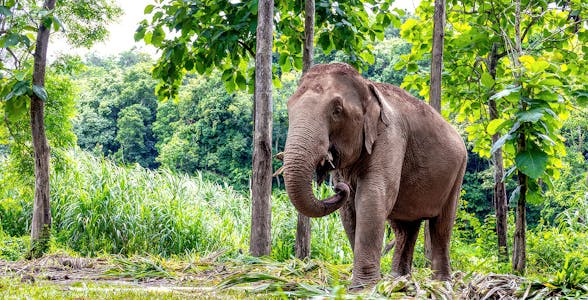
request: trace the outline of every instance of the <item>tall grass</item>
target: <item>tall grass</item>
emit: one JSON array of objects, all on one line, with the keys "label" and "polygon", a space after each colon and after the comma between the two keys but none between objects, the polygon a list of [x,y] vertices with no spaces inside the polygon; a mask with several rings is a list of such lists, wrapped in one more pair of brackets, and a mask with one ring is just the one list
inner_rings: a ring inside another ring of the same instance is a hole
[{"label": "tall grass", "polygon": [[[60,164],[60,170],[51,172],[51,200],[53,219],[53,234],[55,241],[84,255],[96,255],[102,253],[131,255],[147,253],[166,256],[193,253],[205,254],[222,250],[231,256],[247,252],[249,245],[251,201],[248,196],[233,190],[230,186],[217,184],[203,179],[201,173],[191,176],[173,173],[165,169],[156,171],[145,169],[139,166],[123,167],[80,150],[69,150],[62,155],[67,162]],[[27,195],[32,196],[32,187],[24,183],[14,182],[0,188],[0,197],[4,199],[0,208],[0,221],[5,231],[13,235],[27,235],[32,207]],[[313,257],[325,259],[335,263],[351,263],[351,252],[338,217],[334,215],[330,217],[312,220],[313,233],[312,250]],[[272,258],[285,261],[293,256],[297,214],[284,192],[277,192],[273,194],[272,221]],[[323,194],[332,192],[323,186],[318,192]],[[7,183],[10,178],[3,178]]]},{"label": "tall grass", "polygon": [[[237,258],[246,259],[240,255],[248,252],[250,229],[251,202],[249,197],[234,190],[229,186],[208,182],[199,173],[192,176],[171,173],[166,170],[151,171],[138,166],[122,167],[79,150],[71,150],[61,154],[63,161],[51,174],[51,193],[54,241],[59,246],[64,246],[85,255],[113,254],[134,255],[150,254],[167,257],[175,255],[205,256],[209,254],[222,252],[225,259]],[[562,269],[567,260],[588,256],[588,237],[585,218],[574,209],[561,214],[555,227],[539,226],[528,233],[528,270],[535,274],[552,274]],[[28,235],[32,206],[32,185],[27,176],[14,176],[7,169],[10,165],[8,161],[0,161],[0,258],[19,259],[19,249],[24,249],[27,239],[19,237]],[[499,262],[495,249],[496,238],[493,217],[482,222],[460,209],[453,234],[451,253],[453,269],[467,272],[510,272],[509,262]],[[312,221],[311,254],[313,258],[336,264],[351,264],[353,256],[337,213]],[[283,191],[275,191],[272,201],[272,260],[285,261],[294,256],[294,249],[297,214]],[[414,265],[418,268],[427,266],[423,255],[422,234],[420,234],[415,253]],[[392,253],[382,257],[382,273],[390,272]],[[322,198],[333,193],[328,187],[322,186],[315,189],[317,196]],[[514,227],[510,218],[510,237]]]},{"label": "tall grass", "polygon": [[226,249],[231,251],[245,247],[249,221],[243,212],[250,211],[249,201],[229,187],[223,187],[203,180],[199,175],[195,177],[173,174],[167,170],[153,171],[138,167],[121,167],[101,158],[96,158],[82,151],[70,151],[71,163],[61,172],[54,172],[52,178],[52,189],[54,228],[58,242],[65,244],[82,253],[91,255],[101,252],[126,254],[137,253],[150,253],[164,255],[181,254],[187,251],[205,252]]}]

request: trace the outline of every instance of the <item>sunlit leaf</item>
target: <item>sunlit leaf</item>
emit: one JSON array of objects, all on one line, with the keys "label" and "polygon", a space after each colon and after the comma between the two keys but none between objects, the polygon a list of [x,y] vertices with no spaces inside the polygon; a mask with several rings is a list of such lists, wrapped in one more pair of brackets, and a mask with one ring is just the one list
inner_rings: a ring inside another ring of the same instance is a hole
[{"label": "sunlit leaf", "polygon": [[495,119],[491,121],[490,121],[487,127],[487,133],[491,135],[493,135],[495,134],[502,128],[506,125],[508,125],[505,123],[507,123],[505,119]]},{"label": "sunlit leaf", "polygon": [[481,82],[485,87],[490,88],[493,86],[495,81],[494,80],[490,74],[486,72],[484,72],[481,77]]}]

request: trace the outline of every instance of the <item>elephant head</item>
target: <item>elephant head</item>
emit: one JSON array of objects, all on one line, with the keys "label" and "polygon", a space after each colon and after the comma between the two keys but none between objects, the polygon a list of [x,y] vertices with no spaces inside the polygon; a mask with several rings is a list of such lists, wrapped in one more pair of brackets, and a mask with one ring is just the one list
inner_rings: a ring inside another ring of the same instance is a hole
[{"label": "elephant head", "polygon": [[350,168],[356,164],[364,151],[371,154],[380,123],[386,126],[390,123],[389,110],[384,108],[383,98],[373,83],[362,78],[357,71],[347,64],[315,65],[302,78],[298,88],[288,101],[289,128],[284,157],[284,178],[287,192],[292,203],[301,214],[311,217],[320,217],[332,213],[343,205],[350,193],[349,183],[339,182],[335,187],[336,195],[322,201],[317,200],[312,191],[312,177],[315,172],[319,185],[331,170]]}]

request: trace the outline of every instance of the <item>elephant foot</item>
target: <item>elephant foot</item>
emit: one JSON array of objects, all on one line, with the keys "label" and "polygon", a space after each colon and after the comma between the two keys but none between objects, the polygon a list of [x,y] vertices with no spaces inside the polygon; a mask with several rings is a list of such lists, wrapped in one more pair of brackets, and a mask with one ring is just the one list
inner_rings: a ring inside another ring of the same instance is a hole
[{"label": "elephant foot", "polygon": [[358,278],[354,276],[353,277],[352,282],[348,289],[349,292],[359,292],[373,287],[380,281],[381,277],[381,276],[377,275],[379,276],[364,277]]},{"label": "elephant foot", "polygon": [[372,289],[377,283],[378,282],[377,280],[370,283],[351,284],[348,288],[348,292],[352,294],[359,293],[363,292],[364,291]]},{"label": "elephant foot", "polygon": [[451,274],[448,272],[435,271],[433,274],[433,279],[439,281],[451,281]]}]

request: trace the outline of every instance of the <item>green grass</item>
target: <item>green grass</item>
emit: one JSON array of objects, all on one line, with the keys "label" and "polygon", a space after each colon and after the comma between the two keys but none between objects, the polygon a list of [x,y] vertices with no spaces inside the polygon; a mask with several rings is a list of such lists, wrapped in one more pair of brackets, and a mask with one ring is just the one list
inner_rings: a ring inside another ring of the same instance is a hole
[{"label": "green grass", "polygon": [[[168,256],[192,253],[214,253],[222,250],[228,258],[248,251],[249,243],[251,202],[248,196],[238,192],[229,187],[204,180],[200,174],[193,176],[175,174],[166,170],[151,171],[140,167],[122,167],[79,150],[72,150],[61,155],[65,163],[59,163],[60,171],[51,173],[51,185],[53,225],[53,244],[76,251],[82,255],[119,254],[130,256],[136,254],[150,254]],[[26,179],[18,179],[8,172],[0,172],[0,188],[0,223],[7,236],[23,236],[27,234],[32,208],[25,200],[32,198],[32,187],[27,185]],[[337,215],[312,220],[313,237],[312,256],[338,263],[349,263],[351,259],[349,246]],[[274,193],[272,203],[272,257],[278,260],[288,259],[294,255],[294,239],[296,228],[296,212],[283,191]],[[322,187],[317,193],[331,193],[329,189]],[[14,260],[19,255],[10,255]]]},{"label": "green grass", "polygon": [[[79,150],[60,153],[59,171],[51,173],[53,227],[52,252],[66,251],[75,256],[106,256],[115,264],[105,275],[145,280],[164,277],[174,281],[186,271],[169,266],[170,259],[189,263],[191,272],[211,271],[221,263],[243,265],[243,272],[232,273],[232,281],[224,284],[236,287],[246,283],[253,284],[258,292],[272,297],[321,295],[336,298],[344,294],[351,268],[352,254],[337,213],[312,221],[311,263],[293,260],[297,214],[283,191],[275,191],[272,200],[272,252],[270,258],[259,259],[246,256],[249,245],[251,203],[249,197],[225,185],[208,182],[199,174],[192,176],[175,174],[165,170],[153,171],[136,166],[122,167]],[[588,235],[584,217],[587,205],[565,211],[558,219],[557,226],[540,226],[528,232],[528,277],[540,283],[529,290],[551,295],[555,291],[566,294],[583,293],[588,281],[588,260]],[[0,160],[0,259],[21,260],[29,246],[28,232],[31,213],[32,186],[28,177],[11,170],[9,161]],[[498,261],[495,248],[494,218],[489,218],[482,222],[460,209],[456,222],[451,251],[453,270],[467,274],[510,273],[510,263]],[[419,284],[419,274],[428,274],[422,248],[422,233],[416,246],[414,263],[417,283],[407,280],[403,283],[392,280],[380,287],[379,294],[412,293],[409,288],[422,287],[421,292],[426,293],[436,285]],[[44,285],[39,287],[39,298],[45,293],[51,297],[69,297],[65,292],[77,293],[72,298],[79,297],[79,290],[46,292]],[[392,253],[382,257],[382,274],[390,273]],[[21,284],[4,278],[2,284],[17,295]],[[122,298],[143,297],[143,292],[159,293],[163,291],[141,291],[126,290]],[[315,190],[320,197],[333,193],[329,188],[322,186]],[[306,280],[309,273],[319,277],[320,281]],[[85,291],[89,293],[104,293],[107,289]],[[174,293],[166,293],[166,297],[175,297]],[[510,235],[514,227],[510,219]]]}]

